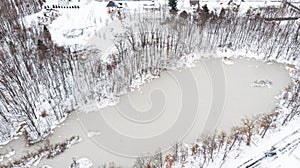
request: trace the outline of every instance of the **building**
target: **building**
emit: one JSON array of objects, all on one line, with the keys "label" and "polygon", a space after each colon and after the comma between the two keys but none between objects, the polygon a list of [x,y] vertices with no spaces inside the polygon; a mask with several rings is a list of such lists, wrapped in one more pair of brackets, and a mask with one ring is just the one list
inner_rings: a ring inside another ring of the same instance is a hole
[{"label": "building", "polygon": [[80,0],[57,0],[58,5],[61,6],[67,6],[71,4],[69,3],[73,4],[76,4],[80,2]]},{"label": "building", "polygon": [[72,0],[58,0],[58,5],[61,6],[66,6],[70,4],[68,3]]},{"label": "building", "polygon": [[190,4],[191,6],[195,6],[199,4],[199,0],[190,0]]}]

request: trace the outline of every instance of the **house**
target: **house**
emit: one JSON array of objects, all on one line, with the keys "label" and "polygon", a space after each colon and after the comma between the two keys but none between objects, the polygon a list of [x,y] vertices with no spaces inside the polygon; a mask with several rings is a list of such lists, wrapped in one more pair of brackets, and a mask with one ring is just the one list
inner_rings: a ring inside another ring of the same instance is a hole
[{"label": "house", "polygon": [[153,1],[149,2],[145,2],[143,5],[143,9],[146,10],[152,10],[152,11],[156,10],[160,10],[160,6],[161,8],[160,4],[157,3]]},{"label": "house", "polygon": [[75,3],[75,4],[80,2],[80,0],[57,0],[57,5],[62,6],[66,6],[71,5]]},{"label": "house", "polygon": [[190,4],[191,6],[195,6],[199,4],[199,0],[190,0]]},{"label": "house", "polygon": [[122,9],[123,8],[128,8],[128,4],[125,2],[120,2],[117,4],[118,8]]},{"label": "house", "polygon": [[66,6],[70,4],[68,3],[72,0],[58,0],[58,5],[61,6]]},{"label": "house", "polygon": [[113,1],[109,1],[106,7],[109,8],[116,8],[117,6],[117,4]]},{"label": "house", "polygon": [[128,7],[127,3],[119,2],[117,3],[113,1],[109,1],[107,5],[105,6],[109,9],[108,10],[109,13],[115,10],[119,11],[124,8],[127,8]]},{"label": "house", "polygon": [[111,1],[109,1],[106,7],[108,8],[108,13],[112,12],[113,11],[117,8],[117,4],[115,2]]}]

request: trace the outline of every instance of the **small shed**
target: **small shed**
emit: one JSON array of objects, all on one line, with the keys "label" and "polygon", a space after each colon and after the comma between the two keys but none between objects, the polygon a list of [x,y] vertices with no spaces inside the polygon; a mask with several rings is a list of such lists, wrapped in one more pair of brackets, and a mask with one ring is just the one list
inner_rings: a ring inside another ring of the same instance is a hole
[{"label": "small shed", "polygon": [[115,2],[111,1],[109,1],[106,7],[108,8],[108,12],[110,13],[112,11],[116,8],[117,8],[117,4]]},{"label": "small shed", "polygon": [[109,1],[106,7],[110,8],[115,7],[117,7],[117,4],[115,2],[111,1]]}]

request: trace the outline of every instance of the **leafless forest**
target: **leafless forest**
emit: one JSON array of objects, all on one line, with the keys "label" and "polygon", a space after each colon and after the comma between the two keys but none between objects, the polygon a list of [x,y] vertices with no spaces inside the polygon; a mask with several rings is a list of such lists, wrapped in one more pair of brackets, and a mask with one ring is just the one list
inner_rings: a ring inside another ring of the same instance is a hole
[{"label": "leafless forest", "polygon": [[[42,2],[30,0],[26,1],[14,1],[5,1],[1,3],[1,18],[1,24],[0,28],[1,36],[0,62],[1,66],[0,75],[0,107],[1,143],[11,139],[11,134],[15,131],[19,131],[24,128],[29,141],[39,140],[49,133],[52,124],[62,119],[71,108],[68,109],[63,103],[68,100],[73,91],[71,87],[72,68],[69,50],[65,48],[55,45],[51,40],[51,36],[46,27],[39,26],[27,28],[22,20],[23,16],[34,13],[40,10]],[[43,104],[50,105],[53,112],[52,115],[48,115],[48,111],[39,107]]]},{"label": "leafless forest", "polygon": [[[40,10],[42,2],[37,0],[10,0],[1,2],[0,33],[0,40],[1,44],[0,55],[0,128],[1,135],[0,142],[10,141],[14,132],[23,132],[27,137],[29,143],[33,143],[41,140],[49,134],[54,124],[60,123],[76,106],[92,100],[100,101],[118,96],[129,90],[134,80],[150,74],[156,76],[162,71],[176,66],[178,61],[184,61],[188,55],[193,57],[195,53],[213,53],[217,50],[225,51],[240,51],[245,54],[250,53],[256,54],[258,59],[266,61],[274,61],[289,64],[292,68],[299,60],[300,26],[294,18],[300,13],[287,4],[283,4],[280,9],[264,8],[254,11],[249,10],[245,16],[239,16],[235,11],[223,10],[220,14],[212,12],[208,13],[200,9],[194,14],[167,15],[161,19],[139,17],[134,26],[126,28],[127,32],[115,38],[115,51],[109,55],[110,59],[109,63],[101,61],[97,49],[88,49],[72,52],[67,48],[54,44],[51,39],[51,35],[46,26],[39,25],[27,27],[21,18],[26,15],[31,14]],[[212,161],[218,151],[223,150],[223,160],[225,160],[228,153],[240,143],[251,145],[251,139],[254,134],[263,137],[269,129],[273,128],[280,124],[284,124],[300,113],[299,80],[299,75],[295,69],[295,76],[293,76],[294,84],[285,89],[280,99],[285,100],[282,106],[288,108],[290,113],[283,113],[280,107],[269,113],[251,118],[243,119],[240,126],[233,128],[231,133],[224,132],[203,136],[193,148],[193,154],[201,157],[203,165]],[[186,154],[177,155],[176,149],[176,160],[184,159]],[[82,60],[80,56],[88,56],[95,59]],[[173,160],[165,160],[171,164]],[[139,162],[145,164],[141,158]]]}]

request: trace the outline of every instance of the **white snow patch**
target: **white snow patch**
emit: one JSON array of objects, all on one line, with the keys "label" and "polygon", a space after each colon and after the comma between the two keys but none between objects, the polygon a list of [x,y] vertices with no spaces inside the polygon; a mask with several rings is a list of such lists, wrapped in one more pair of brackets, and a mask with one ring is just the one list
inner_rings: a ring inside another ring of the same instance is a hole
[{"label": "white snow patch", "polygon": [[272,84],[272,82],[268,80],[255,80],[251,85],[251,87],[266,87],[270,88]]},{"label": "white snow patch", "polygon": [[100,135],[102,133],[99,131],[90,130],[87,132],[87,136],[90,138],[94,136]]},{"label": "white snow patch", "polygon": [[227,65],[231,65],[234,64],[234,60],[228,57],[222,57],[222,62]]},{"label": "white snow patch", "polygon": [[70,168],[88,168],[92,167],[93,163],[88,159],[86,158],[83,158],[79,159],[75,161],[73,161],[75,162],[71,164]]}]

